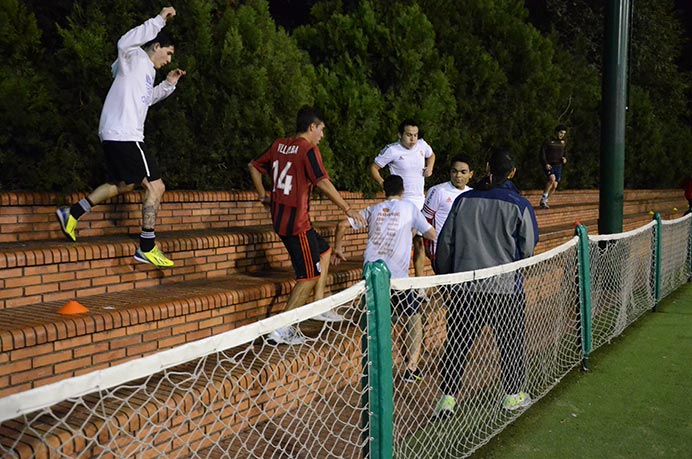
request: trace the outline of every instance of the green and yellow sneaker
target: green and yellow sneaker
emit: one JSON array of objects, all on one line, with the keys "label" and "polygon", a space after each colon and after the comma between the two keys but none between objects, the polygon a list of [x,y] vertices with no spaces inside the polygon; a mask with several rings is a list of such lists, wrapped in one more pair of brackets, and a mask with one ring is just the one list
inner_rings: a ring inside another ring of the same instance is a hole
[{"label": "green and yellow sneaker", "polygon": [[76,241],[76,228],[78,220],[73,217],[70,213],[70,207],[63,207],[56,210],[56,214],[62,230],[67,237],[73,241]]},{"label": "green and yellow sneaker", "polygon": [[506,395],[502,402],[502,408],[508,410],[513,411],[527,406],[531,403],[531,399],[529,395],[522,391],[515,394]]},{"label": "green and yellow sneaker", "polygon": [[445,420],[450,418],[454,415],[454,411],[456,406],[456,402],[453,396],[447,395],[443,395],[438,402],[436,407],[433,413],[433,419],[438,420]]},{"label": "green and yellow sneaker", "polygon": [[139,247],[133,257],[138,261],[144,263],[152,264],[160,268],[166,268],[174,266],[174,262],[166,257],[163,253],[158,247],[159,246],[155,246],[152,250],[147,252],[143,252]]}]

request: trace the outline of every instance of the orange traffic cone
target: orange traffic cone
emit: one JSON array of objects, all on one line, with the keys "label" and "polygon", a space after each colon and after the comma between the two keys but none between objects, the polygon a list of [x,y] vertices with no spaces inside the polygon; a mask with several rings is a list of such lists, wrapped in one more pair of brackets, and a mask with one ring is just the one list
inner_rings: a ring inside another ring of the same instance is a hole
[{"label": "orange traffic cone", "polygon": [[57,312],[61,314],[67,314],[65,315],[85,313],[90,310],[84,306],[80,303],[74,300],[71,300],[58,310]]}]

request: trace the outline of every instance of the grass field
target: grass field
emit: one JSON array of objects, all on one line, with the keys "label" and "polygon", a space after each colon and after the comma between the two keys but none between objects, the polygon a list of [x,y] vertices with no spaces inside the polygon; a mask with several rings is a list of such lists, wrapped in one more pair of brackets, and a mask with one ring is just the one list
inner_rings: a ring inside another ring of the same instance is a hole
[{"label": "grass field", "polygon": [[647,313],[623,332],[619,338],[595,351],[590,358],[591,373],[584,373],[576,370],[569,375],[548,394],[484,447],[478,450],[472,457],[476,458],[692,458],[692,284],[686,284],[662,301],[656,313]]}]

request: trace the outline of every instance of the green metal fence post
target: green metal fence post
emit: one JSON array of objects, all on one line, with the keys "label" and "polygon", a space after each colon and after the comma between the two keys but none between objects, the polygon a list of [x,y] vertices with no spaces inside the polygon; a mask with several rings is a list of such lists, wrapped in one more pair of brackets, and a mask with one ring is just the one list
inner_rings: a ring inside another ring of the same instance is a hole
[{"label": "green metal fence post", "polygon": [[588,360],[592,345],[592,321],[591,312],[592,308],[590,262],[588,233],[586,227],[580,224],[575,227],[575,234],[579,237],[578,248],[578,267],[579,289],[579,308],[581,327],[581,342],[583,354],[582,367],[583,371],[589,371]]},{"label": "green metal fence post", "polygon": [[391,273],[383,261],[379,260],[365,265],[363,274],[366,284],[367,315],[364,319],[362,339],[363,353],[363,385],[370,390],[363,395],[363,403],[367,409],[363,420],[370,429],[365,431],[368,437],[363,456],[372,459],[391,459],[393,452],[393,387],[390,294],[390,281]]},{"label": "green metal fence post", "polygon": [[661,250],[662,240],[661,242],[662,226],[661,216],[659,213],[655,213],[653,218],[656,222],[655,231],[654,256],[655,269],[654,270],[654,293],[655,301],[652,310],[655,311],[660,300],[661,290]]}]

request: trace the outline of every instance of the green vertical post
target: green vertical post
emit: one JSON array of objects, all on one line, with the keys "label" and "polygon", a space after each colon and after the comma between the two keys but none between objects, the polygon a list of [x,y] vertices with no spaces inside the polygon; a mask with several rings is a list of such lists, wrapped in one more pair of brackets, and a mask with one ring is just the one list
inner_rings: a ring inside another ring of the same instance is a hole
[{"label": "green vertical post", "polygon": [[625,135],[627,100],[627,71],[630,18],[630,0],[607,0],[605,23],[604,64],[602,84],[601,141],[600,174],[599,218],[598,226],[600,234],[612,234],[622,232],[624,191]]},{"label": "green vertical post", "polygon": [[659,213],[655,213],[653,218],[656,222],[655,230],[654,253],[654,296],[655,301],[652,310],[655,311],[660,300],[661,290],[661,274],[662,270],[661,267],[662,225],[661,216]]},{"label": "green vertical post", "polygon": [[581,342],[583,354],[582,367],[583,371],[589,371],[588,360],[592,346],[592,314],[591,281],[590,266],[589,243],[587,230],[585,226],[580,224],[576,226],[575,233],[579,238],[577,249],[578,253],[578,265],[580,316],[581,328]]},{"label": "green vertical post", "polygon": [[390,271],[382,260],[365,264],[363,275],[366,283],[366,291],[367,313],[361,325],[363,329],[362,337],[363,357],[363,387],[368,389],[363,396],[363,402],[366,409],[363,421],[369,428],[365,430],[368,437],[365,447],[364,456],[370,459],[391,459],[393,452],[393,387],[390,294]]}]

